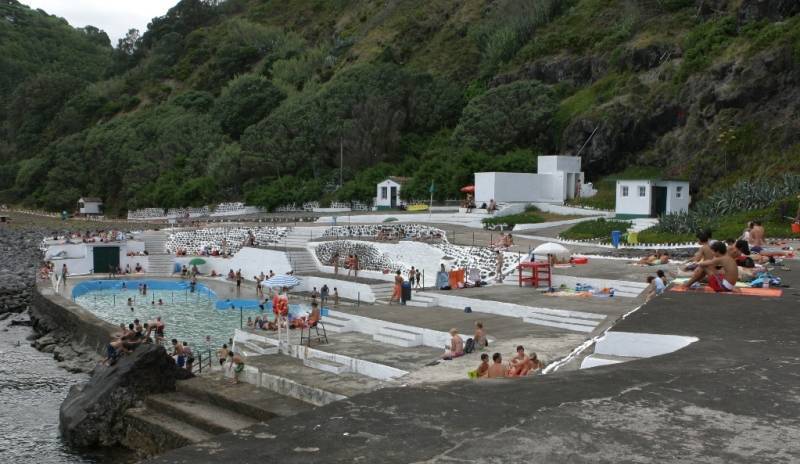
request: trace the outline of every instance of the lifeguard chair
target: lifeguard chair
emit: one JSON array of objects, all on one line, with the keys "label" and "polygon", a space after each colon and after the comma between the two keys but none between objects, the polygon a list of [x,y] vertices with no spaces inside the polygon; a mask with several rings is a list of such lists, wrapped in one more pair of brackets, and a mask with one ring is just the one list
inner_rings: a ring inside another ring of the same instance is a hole
[{"label": "lifeguard chair", "polygon": [[[547,288],[551,288],[552,286],[551,265],[547,262],[531,261],[529,262],[521,262],[518,266],[519,279],[518,280],[519,286],[524,286],[526,283],[535,288],[540,287],[544,282],[547,286]],[[530,270],[530,277],[525,277],[526,270]]]}]

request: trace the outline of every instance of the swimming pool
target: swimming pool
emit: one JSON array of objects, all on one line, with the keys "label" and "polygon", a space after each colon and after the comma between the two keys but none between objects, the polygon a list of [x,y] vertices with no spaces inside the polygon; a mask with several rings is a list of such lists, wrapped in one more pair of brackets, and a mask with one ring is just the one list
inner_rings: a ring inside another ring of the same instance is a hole
[{"label": "swimming pool", "polygon": [[[262,313],[257,300],[237,299],[218,299],[217,293],[198,282],[193,293],[187,281],[147,280],[93,280],[78,283],[72,290],[73,300],[100,318],[115,325],[131,323],[136,318],[143,324],[160,316],[166,325],[165,336],[168,340],[174,338],[187,342],[195,349],[216,349],[231,338],[237,328],[246,323],[248,317],[262,316],[272,318],[271,303],[267,302]],[[290,315],[297,317],[308,313],[310,309],[306,304],[290,304]],[[147,284],[147,295],[142,295],[139,291],[139,284]],[[133,309],[127,304],[130,297]]]}]

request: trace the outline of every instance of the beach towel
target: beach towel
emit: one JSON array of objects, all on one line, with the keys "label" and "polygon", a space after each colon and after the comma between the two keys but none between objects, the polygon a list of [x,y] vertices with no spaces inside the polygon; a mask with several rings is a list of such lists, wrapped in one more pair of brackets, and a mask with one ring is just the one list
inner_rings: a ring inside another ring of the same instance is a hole
[{"label": "beach towel", "polygon": [[709,293],[735,295],[760,296],[763,297],[781,297],[783,292],[781,289],[773,288],[765,288],[737,287],[732,292],[716,292],[708,286],[704,285],[703,286],[691,288],[687,288],[682,286],[676,286],[671,288],[670,291],[677,292],[684,292],[689,293],[693,292],[700,293]]}]

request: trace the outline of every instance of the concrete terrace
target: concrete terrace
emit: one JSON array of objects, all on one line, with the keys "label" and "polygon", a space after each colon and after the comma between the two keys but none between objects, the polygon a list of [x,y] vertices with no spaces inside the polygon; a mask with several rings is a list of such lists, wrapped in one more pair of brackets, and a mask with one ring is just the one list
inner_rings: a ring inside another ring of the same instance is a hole
[{"label": "concrete terrace", "polygon": [[792,286],[779,298],[667,292],[617,324],[612,331],[692,336],[700,340],[671,354],[585,370],[560,372],[550,375],[492,381],[465,381],[386,388],[303,413],[216,437],[212,442],[172,451],[150,461],[157,463],[206,462],[281,462],[285,463],[360,462],[656,462],[791,463],[800,455],[800,363],[797,356],[800,294],[794,289],[800,282],[800,273],[783,271],[784,282]]}]

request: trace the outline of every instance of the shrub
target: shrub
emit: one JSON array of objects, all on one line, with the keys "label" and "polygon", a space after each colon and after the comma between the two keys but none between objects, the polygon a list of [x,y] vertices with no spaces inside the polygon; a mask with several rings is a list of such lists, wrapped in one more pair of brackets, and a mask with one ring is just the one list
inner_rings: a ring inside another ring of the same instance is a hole
[{"label": "shrub", "polygon": [[486,218],[481,221],[486,226],[494,226],[500,224],[505,224],[512,227],[516,226],[518,224],[529,224],[540,223],[546,221],[543,217],[537,214],[539,210],[534,207],[531,206],[527,207],[525,212],[512,215],[497,217]]},{"label": "shrub", "polygon": [[608,220],[602,218],[597,220],[580,222],[559,234],[561,238],[572,240],[584,240],[602,238],[610,240],[611,232],[617,230],[623,232],[630,228],[632,223],[628,221]]}]

